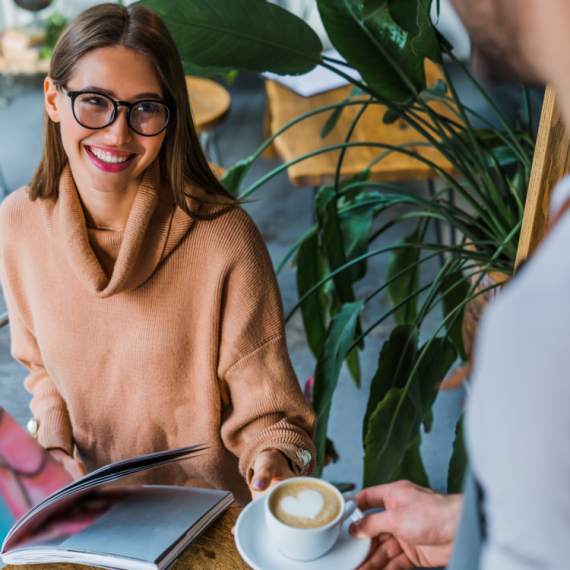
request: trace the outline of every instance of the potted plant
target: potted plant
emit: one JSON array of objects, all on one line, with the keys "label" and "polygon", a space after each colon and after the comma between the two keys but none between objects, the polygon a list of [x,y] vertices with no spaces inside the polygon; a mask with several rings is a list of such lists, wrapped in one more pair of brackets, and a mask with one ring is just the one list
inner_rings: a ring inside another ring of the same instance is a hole
[{"label": "potted plant", "polygon": [[[341,149],[334,183],[317,191],[314,202],[316,223],[301,237],[276,270],[295,257],[299,300],[291,313],[300,308],[310,348],[317,359],[311,401],[318,417],[317,444],[319,473],[324,465],[328,416],[341,368],[345,362],[357,386],[360,382],[359,353],[372,329],[392,318],[395,326],[380,353],[363,424],[364,462],[364,486],[406,478],[423,485],[429,484],[420,453],[422,430],[430,431],[436,390],[456,360],[467,358],[461,332],[464,307],[472,300],[501,285],[494,281],[481,285],[494,272],[509,276],[513,271],[534,147],[527,92],[523,90],[527,113],[525,124],[513,130],[467,69],[453,54],[453,48],[435,28],[431,19],[432,0],[317,0],[318,8],[329,37],[346,62],[324,57],[319,37],[304,21],[275,5],[257,0],[140,0],[163,17],[173,35],[188,72],[197,73],[238,69],[300,75],[320,64],[342,76],[355,86],[348,100],[312,112],[289,123],[255,153],[228,170],[222,180],[228,189],[245,198],[289,165],[283,165],[245,189],[240,187],[250,166],[282,131],[318,112],[330,115],[322,135],[334,127],[343,108],[353,104],[360,107],[344,142],[315,152]],[[451,163],[459,176],[452,176],[405,146],[362,142],[377,150],[377,160],[394,151],[414,156],[429,164],[446,182],[429,200],[402,188],[370,181],[370,168],[349,179],[339,177],[345,150],[356,144],[350,141],[352,130],[369,104],[386,105],[385,123],[402,118]],[[467,76],[499,119],[502,128],[497,129],[460,100],[443,60],[444,54]],[[385,282],[364,298],[356,296],[354,284],[366,277],[368,258],[392,252]],[[465,461],[460,422],[449,472],[449,491],[456,491],[461,483]],[[364,331],[360,316],[365,306],[383,290],[387,292],[392,306]],[[417,220],[413,231],[389,247],[375,248],[375,240],[391,227],[411,219]],[[437,221],[448,223],[460,239],[448,245],[430,242],[428,228]],[[441,309],[441,322],[421,345],[419,336],[428,314]],[[425,59],[440,66],[446,82],[426,85]],[[437,256],[444,260],[435,278],[421,280],[422,267]],[[405,204],[407,212],[382,223],[387,213]],[[354,80],[342,70],[348,66],[359,70],[362,80]],[[450,110],[444,115],[433,107],[434,100]],[[471,118],[486,122],[486,128],[474,128]]]}]

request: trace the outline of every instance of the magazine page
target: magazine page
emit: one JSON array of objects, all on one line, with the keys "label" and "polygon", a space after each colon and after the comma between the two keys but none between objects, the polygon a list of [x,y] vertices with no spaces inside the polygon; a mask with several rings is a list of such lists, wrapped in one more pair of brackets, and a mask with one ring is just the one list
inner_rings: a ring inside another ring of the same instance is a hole
[{"label": "magazine page", "polygon": [[122,480],[130,475],[183,460],[196,455],[208,448],[201,446],[192,446],[190,447],[161,452],[126,460],[106,466],[77,480],[48,497],[29,511],[17,524],[13,526],[3,543],[1,554],[3,555],[24,540],[28,540],[43,527],[46,522],[59,510],[59,504],[62,500],[64,506],[72,504],[99,487]]},{"label": "magazine page", "polygon": [[75,503],[42,526],[41,533],[19,544],[3,557],[6,563],[73,562],[110,568],[162,568],[167,566],[222,512],[229,507],[233,499],[229,492],[215,490],[165,486],[131,486],[126,488],[102,489],[95,495],[91,494],[80,501],[81,509]]},{"label": "magazine page", "polygon": [[[129,475],[182,460],[207,449],[204,445],[199,445],[164,451],[124,460],[105,466],[74,481],[71,475],[20,425],[0,405],[0,524],[0,538],[3,542],[2,555],[13,544],[30,537],[48,519],[57,511],[59,507],[47,508],[55,503],[68,497],[70,501],[76,501],[94,488],[116,481]],[[62,507],[70,503],[66,499]]]},{"label": "magazine page", "polygon": [[72,476],[52,457],[50,453],[37,443],[27,431],[21,426],[0,405],[0,543],[6,537],[11,527],[31,509],[52,494],[73,481]]}]

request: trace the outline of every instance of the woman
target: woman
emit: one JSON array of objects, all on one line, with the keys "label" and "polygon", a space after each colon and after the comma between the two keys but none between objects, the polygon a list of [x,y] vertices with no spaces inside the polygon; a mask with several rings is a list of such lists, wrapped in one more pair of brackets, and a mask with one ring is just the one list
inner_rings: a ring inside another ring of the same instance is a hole
[{"label": "woman", "polygon": [[57,43],[44,86],[46,111],[45,150],[31,184],[11,194],[0,207],[0,276],[9,309],[13,355],[31,371],[24,384],[32,395],[31,408],[39,427],[37,437],[75,476],[119,459],[202,442],[210,446],[207,455],[149,473],[144,482],[230,489],[241,504],[268,488],[272,480],[314,471],[313,433],[315,420],[301,393],[286,350],[282,305],[270,258],[256,226],[213,176],[193,128],[181,59],[162,20],[146,8],[107,3],[86,9],[67,27]]}]

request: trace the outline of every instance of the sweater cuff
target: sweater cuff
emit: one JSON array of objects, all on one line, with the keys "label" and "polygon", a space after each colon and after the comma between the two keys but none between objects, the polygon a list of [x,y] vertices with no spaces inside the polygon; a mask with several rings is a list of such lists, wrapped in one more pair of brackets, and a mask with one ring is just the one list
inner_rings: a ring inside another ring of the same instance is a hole
[{"label": "sweater cuff", "polygon": [[[263,452],[276,450],[282,452],[289,460],[293,471],[296,476],[312,476],[316,470],[316,452],[313,444],[308,437],[303,437],[299,434],[295,434],[288,442],[268,441],[256,448],[255,453],[245,454],[251,458],[246,466],[242,460],[246,458],[243,455],[240,461],[240,467],[244,467],[242,473],[244,472],[247,484],[250,485],[253,475],[253,470],[254,464],[258,456]],[[310,454],[310,461],[306,464],[302,457],[308,457],[307,454]],[[307,453],[298,453],[303,451]]]},{"label": "sweater cuff", "polygon": [[49,449],[59,448],[66,452],[69,456],[73,457],[74,447],[71,424],[66,408],[53,408],[46,411],[39,420],[38,435],[38,441],[44,448]]}]

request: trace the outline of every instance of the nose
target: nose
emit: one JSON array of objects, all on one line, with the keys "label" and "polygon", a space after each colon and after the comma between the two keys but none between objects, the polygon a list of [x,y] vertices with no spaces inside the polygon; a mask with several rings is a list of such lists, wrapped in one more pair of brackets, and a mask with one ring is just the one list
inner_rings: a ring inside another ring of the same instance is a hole
[{"label": "nose", "polygon": [[124,107],[118,107],[115,119],[109,126],[104,129],[105,133],[105,137],[109,142],[111,144],[118,146],[131,140],[132,134],[127,122],[127,109]]}]

